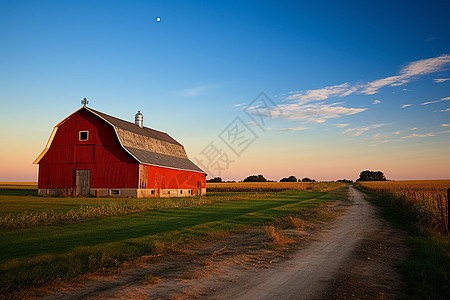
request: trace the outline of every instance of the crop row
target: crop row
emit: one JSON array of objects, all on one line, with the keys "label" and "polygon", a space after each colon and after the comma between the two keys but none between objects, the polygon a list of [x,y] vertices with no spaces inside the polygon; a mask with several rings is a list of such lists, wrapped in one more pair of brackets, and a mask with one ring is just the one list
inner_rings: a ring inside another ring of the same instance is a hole
[{"label": "crop row", "polygon": [[320,191],[328,191],[343,186],[343,183],[331,182],[227,182],[225,183],[207,183],[207,191],[210,192],[276,192],[288,190]]},{"label": "crop row", "polygon": [[448,197],[447,192],[450,187],[450,180],[437,180],[435,181],[406,181],[362,182],[358,183],[366,188],[379,194],[385,195],[391,202],[402,209],[407,211],[407,215],[421,228],[427,228],[445,234],[449,234],[448,214]]}]

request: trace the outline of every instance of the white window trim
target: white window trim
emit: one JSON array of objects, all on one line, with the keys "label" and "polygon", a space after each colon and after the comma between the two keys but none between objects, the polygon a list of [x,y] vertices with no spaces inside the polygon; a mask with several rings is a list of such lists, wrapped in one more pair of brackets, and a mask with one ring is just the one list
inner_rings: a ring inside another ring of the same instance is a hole
[{"label": "white window trim", "polygon": [[[79,141],[87,141],[89,140],[89,131],[85,130],[83,131],[79,131]],[[82,140],[81,138],[81,134],[83,133],[86,132],[87,134],[87,139],[83,140],[85,139]]]}]

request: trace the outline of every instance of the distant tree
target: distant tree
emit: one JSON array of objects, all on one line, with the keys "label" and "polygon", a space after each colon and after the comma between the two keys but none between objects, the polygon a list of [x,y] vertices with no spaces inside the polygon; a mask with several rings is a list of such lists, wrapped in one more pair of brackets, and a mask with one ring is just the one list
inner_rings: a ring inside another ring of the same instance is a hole
[{"label": "distant tree", "polygon": [[341,180],[337,180],[337,182],[346,183],[351,183],[354,181],[345,179],[339,179]]},{"label": "distant tree", "polygon": [[316,180],[308,178],[309,177],[306,177],[302,179],[301,178],[301,182],[316,182]]},{"label": "distant tree", "polygon": [[218,183],[223,182],[221,177],[215,177],[215,178],[207,180],[206,181],[206,182],[213,183]]},{"label": "distant tree", "polygon": [[355,181],[385,181],[387,180],[384,174],[380,171],[373,171],[365,170],[360,173],[360,177]]},{"label": "distant tree", "polygon": [[279,181],[282,182],[297,182],[297,178],[294,176],[290,176],[287,178],[283,178]]},{"label": "distant tree", "polygon": [[262,175],[253,175],[248,177],[243,180],[245,182],[267,182],[267,179]]}]

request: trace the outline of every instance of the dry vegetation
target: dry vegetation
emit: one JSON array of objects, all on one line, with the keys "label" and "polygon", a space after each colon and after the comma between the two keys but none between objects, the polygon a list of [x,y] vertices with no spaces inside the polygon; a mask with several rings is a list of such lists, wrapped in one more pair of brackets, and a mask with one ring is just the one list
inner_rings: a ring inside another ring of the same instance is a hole
[{"label": "dry vegetation", "polygon": [[344,185],[342,183],[330,182],[228,182],[226,183],[207,183],[207,191],[210,192],[275,192],[289,190],[319,191],[327,191],[335,189]]},{"label": "dry vegetation", "polygon": [[403,209],[408,211],[408,215],[413,219],[416,224],[423,228],[428,228],[445,234],[449,234],[448,214],[448,207],[447,191],[450,187],[450,180],[426,180],[422,181],[396,181],[358,182],[364,187],[374,192],[388,196],[394,204],[399,206]]}]

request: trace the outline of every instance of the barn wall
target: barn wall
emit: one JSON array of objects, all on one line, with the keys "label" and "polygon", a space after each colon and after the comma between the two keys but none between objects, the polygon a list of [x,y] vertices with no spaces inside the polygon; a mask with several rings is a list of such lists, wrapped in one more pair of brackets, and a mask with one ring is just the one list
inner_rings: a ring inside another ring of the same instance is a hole
[{"label": "barn wall", "polygon": [[[183,196],[187,195],[189,189],[193,195],[201,194],[200,195],[206,194],[206,175],[197,172],[177,170],[160,167],[145,165],[139,165],[139,189],[151,189],[155,190],[155,196],[173,196],[174,192],[178,196]],[[183,190],[181,194],[179,190]]]},{"label": "barn wall", "polygon": [[[138,182],[138,174],[139,164],[120,145],[112,127],[99,118],[84,110],[80,110],[59,126],[50,148],[39,163],[39,176],[38,189],[61,189],[75,186],[75,169],[90,169],[90,188],[137,188]],[[79,141],[79,131],[85,131],[89,131],[89,139],[86,141]]]}]

